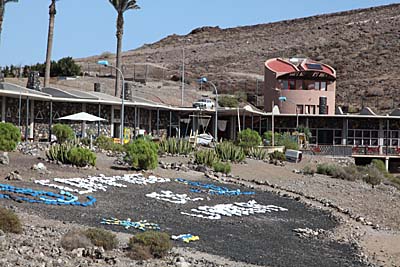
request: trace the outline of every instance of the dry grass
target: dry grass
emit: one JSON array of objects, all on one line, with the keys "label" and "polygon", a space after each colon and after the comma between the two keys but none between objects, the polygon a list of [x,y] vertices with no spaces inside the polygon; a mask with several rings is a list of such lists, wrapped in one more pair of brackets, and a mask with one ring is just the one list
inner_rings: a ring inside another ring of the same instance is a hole
[{"label": "dry grass", "polygon": [[18,233],[16,234],[22,233],[22,226],[18,216],[13,212],[10,210],[0,207],[0,229],[5,232]]}]

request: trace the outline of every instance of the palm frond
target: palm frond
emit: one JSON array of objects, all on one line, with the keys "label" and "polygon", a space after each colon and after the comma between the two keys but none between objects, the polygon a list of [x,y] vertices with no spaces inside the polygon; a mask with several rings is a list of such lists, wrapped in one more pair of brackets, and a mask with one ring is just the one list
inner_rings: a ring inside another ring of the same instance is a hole
[{"label": "palm frond", "polygon": [[115,8],[117,12],[119,12],[123,13],[128,10],[133,9],[137,9],[141,8],[137,5],[136,0],[109,0],[110,4]]}]

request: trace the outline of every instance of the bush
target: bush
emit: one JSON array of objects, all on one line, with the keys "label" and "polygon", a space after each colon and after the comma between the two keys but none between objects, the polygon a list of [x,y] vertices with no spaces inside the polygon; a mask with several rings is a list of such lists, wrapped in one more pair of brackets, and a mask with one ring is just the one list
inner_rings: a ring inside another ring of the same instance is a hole
[{"label": "bush", "polygon": [[63,235],[60,242],[62,247],[67,250],[71,251],[78,248],[87,248],[92,246],[92,245],[91,241],[87,238],[84,232],[79,230],[72,230]]},{"label": "bush", "polygon": [[358,170],[357,166],[353,164],[354,165],[347,166],[343,168],[342,167],[343,173],[342,175],[337,177],[338,178],[345,180],[352,181],[354,181],[362,179],[362,173]]},{"label": "bush", "polygon": [[234,97],[230,96],[222,96],[220,97],[219,98],[218,103],[220,107],[227,107],[234,108],[238,107],[239,103],[238,99]]},{"label": "bush", "polygon": [[16,149],[17,145],[21,140],[21,136],[20,131],[17,127],[10,123],[0,123],[0,151],[12,151]]},{"label": "bush", "polygon": [[331,176],[333,176],[336,172],[336,165],[326,163],[322,163],[317,165],[317,173],[324,175]]},{"label": "bush", "polygon": [[90,240],[92,244],[99,247],[103,247],[106,250],[111,250],[117,247],[118,245],[118,241],[115,234],[105,230],[97,228],[92,228],[88,229],[84,232],[86,237]]},{"label": "bush", "polygon": [[133,244],[129,251],[127,256],[133,260],[148,260],[153,258],[153,256],[151,252],[149,247],[138,244]]},{"label": "bush", "polygon": [[373,188],[377,185],[378,185],[383,181],[384,177],[384,176],[380,170],[373,165],[371,164],[365,167],[366,174],[364,177],[364,181],[369,184],[371,184]]},{"label": "bush", "polygon": [[214,150],[208,149],[204,150],[201,150],[196,152],[195,155],[195,163],[202,165],[209,166],[207,167],[212,167],[214,163],[219,161],[220,160],[217,154]]},{"label": "bush", "polygon": [[78,147],[74,147],[69,150],[67,154],[67,158],[68,162],[72,164],[80,167],[84,167],[89,165],[94,166],[96,165],[96,156],[90,149]]},{"label": "bush", "polygon": [[158,147],[154,142],[146,140],[142,138],[140,138],[130,143],[125,146],[126,154],[124,160],[130,164],[137,169],[143,169],[147,170],[156,168],[158,164]]},{"label": "bush", "polygon": [[13,212],[10,210],[0,207],[0,230],[4,231],[5,232],[15,233],[17,234],[22,233],[22,226],[18,216]]},{"label": "bush", "polygon": [[124,146],[118,143],[114,143],[114,142],[113,138],[105,136],[106,135],[101,135],[95,139],[94,144],[96,146],[101,149],[116,152],[123,152],[124,150]]},{"label": "bush", "polygon": [[250,129],[246,129],[238,133],[239,146],[243,147],[245,149],[249,149],[249,148],[257,146],[261,144],[261,138],[257,131],[255,131]]},{"label": "bush", "polygon": [[72,128],[67,125],[61,124],[55,124],[52,128],[53,135],[54,134],[57,138],[57,142],[59,143],[63,143],[67,141],[73,140],[75,137],[74,130],[73,132]]},{"label": "bush", "polygon": [[285,154],[279,151],[274,151],[274,152],[269,154],[270,159],[275,160],[286,161],[286,157]]},{"label": "bush", "polygon": [[254,159],[259,160],[264,160],[266,159],[268,155],[267,151],[261,148],[250,148],[247,152],[247,156]]},{"label": "bush", "polygon": [[52,144],[46,152],[46,155],[49,160],[55,161],[59,161],[64,164],[69,164],[68,156],[69,152],[72,148],[77,147],[77,144],[73,142],[64,142],[66,143],[58,144]]},{"label": "bush", "polygon": [[220,159],[223,161],[242,162],[245,158],[245,154],[243,148],[237,146],[232,143],[233,142],[224,141],[224,142],[217,144],[215,148],[215,151]]},{"label": "bush", "polygon": [[303,169],[303,171],[302,169],[303,174],[308,175],[314,175],[316,173],[316,169],[315,167],[310,165],[306,165]]},{"label": "bush", "polygon": [[213,164],[213,168],[215,172],[219,172],[227,174],[231,172],[231,165],[228,163],[216,162]]},{"label": "bush", "polygon": [[172,246],[169,235],[165,233],[161,232],[149,231],[137,234],[130,239],[128,245],[131,250],[137,249],[137,245],[141,246],[148,249],[154,258],[161,258],[166,255],[168,251],[172,248]]},{"label": "bush", "polygon": [[182,139],[173,138],[169,138],[160,142],[159,147],[159,152],[162,154],[169,153],[173,155],[186,155],[190,154],[193,150],[193,146],[192,145],[188,140]]},{"label": "bush", "polygon": [[[271,146],[272,144],[272,131],[267,131],[263,133],[263,138],[266,142],[267,144]],[[274,145],[278,145],[282,136],[281,135],[280,133],[275,132],[274,135]]]},{"label": "bush", "polygon": [[278,144],[276,145],[282,146],[286,147],[284,148],[287,149],[298,150],[299,149],[299,145],[298,144],[295,136],[291,136],[289,133],[284,133],[280,138]]}]

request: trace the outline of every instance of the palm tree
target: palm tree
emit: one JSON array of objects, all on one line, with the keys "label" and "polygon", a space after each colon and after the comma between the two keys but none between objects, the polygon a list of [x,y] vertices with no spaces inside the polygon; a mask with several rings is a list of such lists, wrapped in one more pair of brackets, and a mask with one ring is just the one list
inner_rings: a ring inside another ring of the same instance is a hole
[{"label": "palm tree", "polygon": [[[117,12],[117,23],[116,28],[117,28],[116,32],[117,42],[116,63],[116,67],[121,70],[122,60],[122,43],[124,24],[124,12],[128,10],[139,9],[139,7],[136,3],[136,0],[109,0],[110,4],[114,7]],[[115,96],[119,96],[118,95],[121,82],[120,79],[120,75],[117,71],[116,75],[115,92]]]},{"label": "palm tree", "polygon": [[44,87],[48,87],[49,85],[50,78],[51,58],[53,42],[54,30],[54,24],[56,12],[56,0],[51,0],[51,3],[49,7],[49,22],[48,37],[47,42],[46,63],[45,70],[44,83]]},{"label": "palm tree", "polygon": [[4,18],[5,9],[5,5],[10,2],[18,2],[18,0],[0,0],[0,37],[1,39],[2,26]]}]

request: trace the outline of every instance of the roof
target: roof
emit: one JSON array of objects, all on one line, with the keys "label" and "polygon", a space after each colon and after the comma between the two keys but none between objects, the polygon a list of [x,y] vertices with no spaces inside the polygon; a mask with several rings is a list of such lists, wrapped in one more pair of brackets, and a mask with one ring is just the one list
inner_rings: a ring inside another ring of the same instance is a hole
[{"label": "roof", "polygon": [[266,60],[265,67],[275,73],[277,78],[285,76],[310,77],[322,76],[332,80],[336,80],[336,73],[335,69],[328,65],[323,63],[314,61],[310,59],[300,59],[296,58],[288,59],[276,58]]}]

